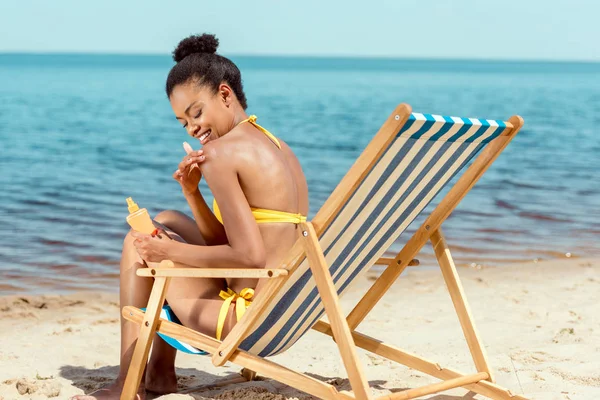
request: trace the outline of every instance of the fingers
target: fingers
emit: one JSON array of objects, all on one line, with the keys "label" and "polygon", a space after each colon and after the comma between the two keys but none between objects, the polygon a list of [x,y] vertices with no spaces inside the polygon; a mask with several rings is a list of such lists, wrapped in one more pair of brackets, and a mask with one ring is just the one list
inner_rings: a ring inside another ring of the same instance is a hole
[{"label": "fingers", "polygon": [[190,152],[184,156],[183,160],[184,160],[189,157],[195,157],[204,155],[204,153],[203,149],[199,149],[199,150]]},{"label": "fingers", "polygon": [[184,159],[183,163],[184,162],[188,165],[201,162],[205,160],[205,156],[202,150],[199,150],[199,151],[191,153],[186,156],[187,160]]},{"label": "fingers", "polygon": [[189,156],[190,158],[186,161],[186,165],[185,165],[190,171],[195,168],[199,168],[198,164],[204,161],[206,156],[202,155],[198,155],[200,156]]},{"label": "fingers", "polygon": [[132,230],[131,235],[134,239],[134,245],[137,243],[141,243],[149,240],[150,237],[151,239],[151,235],[145,234],[137,231],[133,231]]},{"label": "fingers", "polygon": [[178,169],[173,173],[172,177],[176,180],[181,182],[183,175],[179,169]]},{"label": "fingers", "polygon": [[[180,182],[184,182],[183,181],[184,176],[191,174],[191,173],[194,168],[186,168],[182,171],[179,169],[178,168],[175,172],[174,170],[173,177],[174,179]],[[196,165],[193,165],[197,168],[200,168]]]},{"label": "fingers", "polygon": [[168,233],[162,229],[158,228],[154,231],[156,232],[153,232],[152,237],[158,237],[159,239],[166,238],[173,240],[172,239]]},{"label": "fingers", "polygon": [[136,239],[141,239],[144,235],[144,234],[134,230],[131,231],[131,236]]},{"label": "fingers", "polygon": [[[173,239],[162,229],[158,228],[150,235],[145,234],[138,232],[132,232],[132,236],[134,237],[133,246],[140,257],[146,262],[159,262],[166,258],[165,245],[167,245],[168,241]],[[136,265],[137,269],[145,266],[143,265]]]},{"label": "fingers", "polygon": [[183,177],[190,173],[194,168],[199,168],[199,164],[205,161],[205,156],[202,149],[197,151],[194,151],[184,157],[182,161],[179,163],[178,168],[173,174],[173,178],[178,181],[181,181]]},{"label": "fingers", "polygon": [[133,232],[132,235],[135,239],[134,238],[133,244],[137,252],[143,260],[148,260],[150,253],[151,248],[150,241],[152,237],[151,235],[148,235],[137,232]]},{"label": "fingers", "polygon": [[136,231],[132,230],[131,235],[134,239],[134,243],[139,243],[146,242],[150,240],[150,238],[158,237],[160,239],[163,237],[171,238],[168,234],[164,229],[160,228],[156,228],[151,234],[146,234]]},{"label": "fingers", "polygon": [[183,172],[193,164],[201,163],[206,159],[202,150],[200,150],[191,153],[185,156],[179,164],[178,169]]}]

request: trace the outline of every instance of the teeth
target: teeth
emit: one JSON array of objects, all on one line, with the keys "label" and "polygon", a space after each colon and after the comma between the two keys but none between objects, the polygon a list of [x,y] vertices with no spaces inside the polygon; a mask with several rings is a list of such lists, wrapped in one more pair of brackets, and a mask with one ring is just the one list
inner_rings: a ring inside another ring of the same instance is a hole
[{"label": "teeth", "polygon": [[210,132],[211,131],[208,131],[206,132],[199,137],[197,138],[202,141],[203,140],[209,136]]}]

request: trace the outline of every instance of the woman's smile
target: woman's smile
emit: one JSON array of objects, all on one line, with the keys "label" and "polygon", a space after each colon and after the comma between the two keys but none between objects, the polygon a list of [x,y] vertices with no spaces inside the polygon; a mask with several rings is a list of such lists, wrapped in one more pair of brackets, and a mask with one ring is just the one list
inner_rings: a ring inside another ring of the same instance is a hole
[{"label": "woman's smile", "polygon": [[211,129],[209,129],[204,132],[205,133],[198,133],[195,137],[199,139],[200,143],[203,145],[208,142],[208,139],[211,133]]}]

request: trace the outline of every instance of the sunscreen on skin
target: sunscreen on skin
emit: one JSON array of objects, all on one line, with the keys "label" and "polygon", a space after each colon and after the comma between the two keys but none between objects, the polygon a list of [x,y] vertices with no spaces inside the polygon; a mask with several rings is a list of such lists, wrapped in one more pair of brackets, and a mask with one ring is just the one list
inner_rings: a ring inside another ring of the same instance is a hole
[{"label": "sunscreen on skin", "polygon": [[135,231],[147,234],[151,234],[155,231],[155,227],[149,214],[146,208],[141,208],[133,201],[131,197],[129,197],[125,200],[127,201],[129,214],[126,218],[127,222],[131,227]]}]

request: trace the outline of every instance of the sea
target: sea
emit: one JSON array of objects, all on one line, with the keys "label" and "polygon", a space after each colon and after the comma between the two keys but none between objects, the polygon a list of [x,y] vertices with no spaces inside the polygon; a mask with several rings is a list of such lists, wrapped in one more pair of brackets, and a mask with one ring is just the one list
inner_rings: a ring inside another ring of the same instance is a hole
[{"label": "sea", "polygon": [[[507,120],[514,113],[523,116],[525,126],[442,226],[455,260],[459,267],[482,268],[553,259],[600,256],[600,64],[562,62],[231,56],[241,70],[250,113],[258,115],[260,124],[288,143],[298,156],[308,180],[310,196],[310,219],[318,210],[387,117],[399,103],[409,103],[415,112],[467,117]],[[172,174],[184,154],[182,142],[190,139],[174,117],[164,90],[166,77],[174,61],[167,55],[35,54],[0,54],[0,295],[63,293],[85,290],[118,291],[119,263],[123,239],[128,230],[126,198],[130,196],[153,215],[168,208],[192,214]],[[423,220],[420,216],[386,253],[393,256]],[[429,244],[420,253],[421,268],[434,268],[436,262]],[[200,188],[208,202],[213,199],[204,181]],[[439,196],[425,209],[430,211],[440,200]]]}]

